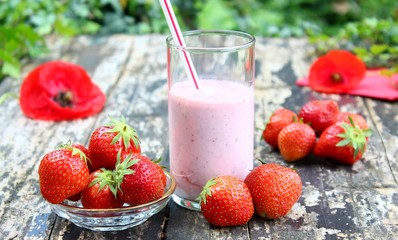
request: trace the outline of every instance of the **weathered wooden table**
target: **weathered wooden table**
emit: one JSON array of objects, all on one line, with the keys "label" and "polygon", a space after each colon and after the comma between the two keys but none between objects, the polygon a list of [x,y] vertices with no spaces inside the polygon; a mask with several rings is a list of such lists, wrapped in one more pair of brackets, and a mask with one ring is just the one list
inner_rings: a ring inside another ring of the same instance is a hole
[{"label": "weathered wooden table", "polygon": [[[40,196],[37,170],[42,156],[70,138],[75,143],[87,144],[91,131],[107,121],[108,116],[124,116],[137,130],[141,138],[143,152],[150,157],[168,157],[168,134],[165,36],[135,36],[117,35],[105,37],[77,37],[68,42],[49,40],[53,52],[44,59],[37,60],[26,65],[23,76],[34,67],[47,60],[60,59],[82,65],[108,96],[105,108],[100,114],[81,120],[66,122],[48,122],[29,119],[22,114],[17,101],[8,101],[0,107],[1,140],[0,145],[0,239],[293,239],[398,239],[398,122],[398,103],[344,95],[325,95],[295,85],[296,78],[306,76],[311,60],[307,58],[309,47],[305,40],[293,39],[287,40],[258,38],[256,46],[255,127],[255,158],[286,165],[279,153],[273,150],[260,139],[261,134],[266,120],[275,109],[282,106],[297,111],[306,101],[316,99],[333,99],[339,103],[341,110],[359,113],[365,116],[374,133],[369,142],[368,150],[361,161],[352,166],[341,166],[313,156],[291,165],[297,169],[303,180],[303,194],[287,217],[272,221],[254,217],[247,225],[233,228],[217,228],[209,225],[200,213],[183,209],[172,202],[163,210],[139,226],[118,232],[95,232],[83,229],[55,215]],[[8,79],[0,85],[0,93],[11,91],[17,92],[21,82]]]}]

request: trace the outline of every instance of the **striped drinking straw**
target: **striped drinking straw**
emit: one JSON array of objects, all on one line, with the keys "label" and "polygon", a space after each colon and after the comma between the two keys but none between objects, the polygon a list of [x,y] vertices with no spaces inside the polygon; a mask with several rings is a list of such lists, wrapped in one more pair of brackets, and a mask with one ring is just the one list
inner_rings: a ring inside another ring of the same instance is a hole
[{"label": "striped drinking straw", "polygon": [[[171,3],[167,0],[159,0],[160,3],[164,14],[166,19],[175,44],[184,48],[186,45],[174,12]],[[180,54],[185,61],[184,62],[185,71],[186,71],[188,78],[189,78],[194,82],[196,89],[199,89],[199,83],[197,74],[189,53],[185,50],[181,50]]]}]

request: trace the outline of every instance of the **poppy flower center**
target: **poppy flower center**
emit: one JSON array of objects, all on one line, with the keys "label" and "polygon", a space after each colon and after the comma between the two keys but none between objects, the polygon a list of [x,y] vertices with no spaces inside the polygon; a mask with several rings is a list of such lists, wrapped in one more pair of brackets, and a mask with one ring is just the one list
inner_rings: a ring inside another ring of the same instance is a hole
[{"label": "poppy flower center", "polygon": [[333,73],[330,77],[333,83],[339,83],[343,82],[343,78],[340,73],[335,73],[337,72]]},{"label": "poppy flower center", "polygon": [[73,105],[73,94],[72,92],[67,90],[68,91],[59,91],[57,95],[55,96],[54,96],[53,100],[58,103],[61,107],[72,107]]}]

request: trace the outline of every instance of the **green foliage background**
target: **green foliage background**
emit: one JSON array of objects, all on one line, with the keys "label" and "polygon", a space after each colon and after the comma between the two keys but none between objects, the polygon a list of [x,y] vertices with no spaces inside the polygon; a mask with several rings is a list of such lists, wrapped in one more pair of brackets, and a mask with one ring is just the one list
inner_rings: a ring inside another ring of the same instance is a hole
[{"label": "green foliage background", "polygon": [[[245,31],[257,36],[280,37],[299,37],[308,36],[318,48],[320,53],[343,42],[343,46],[355,52],[372,63],[374,55],[386,54],[374,65],[387,65],[396,60],[392,55],[396,57],[398,50],[398,0],[393,0],[171,0],[180,23],[182,30],[201,29],[232,29]],[[166,22],[160,7],[158,0],[0,0],[0,79],[7,75],[18,79],[22,63],[21,60],[27,57],[36,57],[49,52],[45,44],[44,37],[49,34],[55,34],[63,36],[72,36],[80,34],[106,34],[121,33],[136,34],[159,33],[169,33]],[[372,31],[378,31],[377,38]],[[369,33],[369,22],[372,28]]]}]

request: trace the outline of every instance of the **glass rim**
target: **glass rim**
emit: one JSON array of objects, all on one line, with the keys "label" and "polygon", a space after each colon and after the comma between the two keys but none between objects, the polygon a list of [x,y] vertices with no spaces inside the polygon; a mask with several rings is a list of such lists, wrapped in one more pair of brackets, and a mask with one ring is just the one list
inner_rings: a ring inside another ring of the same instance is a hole
[{"label": "glass rim", "polygon": [[166,43],[168,48],[170,48],[178,50],[182,50],[190,52],[198,52],[196,51],[203,52],[231,52],[252,47],[255,44],[256,40],[254,36],[248,33],[242,31],[228,30],[194,30],[182,32],[183,37],[195,36],[200,35],[229,35],[241,37],[248,40],[245,43],[232,46],[214,47],[195,47],[187,46],[183,47],[178,45],[173,42],[173,36],[169,35],[166,39]]}]

